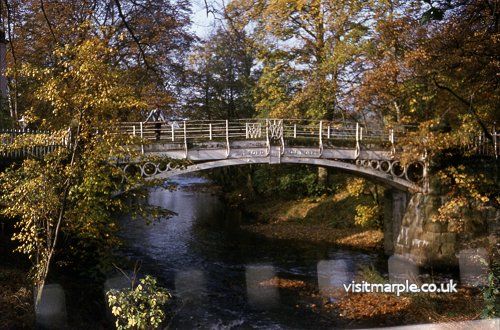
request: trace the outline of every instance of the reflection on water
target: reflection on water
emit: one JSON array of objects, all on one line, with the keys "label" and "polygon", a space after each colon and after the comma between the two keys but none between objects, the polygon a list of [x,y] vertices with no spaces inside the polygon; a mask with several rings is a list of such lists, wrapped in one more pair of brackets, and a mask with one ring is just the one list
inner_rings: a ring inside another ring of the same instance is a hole
[{"label": "reflection on water", "polygon": [[275,307],[279,304],[279,295],[278,288],[269,282],[276,276],[276,271],[272,265],[262,265],[256,264],[254,265],[247,265],[245,271],[247,295],[249,304],[253,307],[259,309],[269,309]]},{"label": "reflection on water", "polygon": [[185,302],[191,302],[196,301],[202,298],[206,291],[206,287],[205,278],[203,272],[199,270],[188,270],[186,271],[180,271],[176,272],[175,279],[175,290],[180,298]]},{"label": "reflection on water", "polygon": [[122,253],[133,260],[142,260],[141,272],[152,274],[183,301],[182,308],[172,321],[172,328],[231,328],[235,327],[275,329],[288,328],[321,328],[333,326],[332,321],[304,307],[303,298],[298,292],[279,288],[268,281],[274,278],[296,279],[305,282],[317,291],[340,285],[345,281],[350,281],[360,266],[380,262],[378,255],[336,249],[326,246],[293,242],[273,241],[240,232],[237,227],[238,219],[237,214],[226,212],[218,197],[209,192],[189,188],[205,181],[199,178],[183,177],[176,180],[180,187],[175,192],[158,188],[150,192],[149,203],[175,211],[177,215],[149,226],[143,221],[124,218],[122,222],[122,235],[126,243]]},{"label": "reflection on water", "polygon": [[317,264],[318,285],[320,293],[325,296],[330,296],[339,290],[342,290],[344,284],[348,284],[354,279],[356,272],[355,264],[351,261],[346,259],[339,259],[335,260],[320,260]]}]

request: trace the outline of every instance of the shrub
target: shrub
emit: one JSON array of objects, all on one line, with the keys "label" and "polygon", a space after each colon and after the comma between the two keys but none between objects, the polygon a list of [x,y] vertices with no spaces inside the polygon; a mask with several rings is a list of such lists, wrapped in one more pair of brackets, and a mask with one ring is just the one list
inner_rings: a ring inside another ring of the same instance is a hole
[{"label": "shrub", "polygon": [[361,227],[372,227],[377,225],[377,221],[379,217],[380,210],[378,205],[357,205],[356,207],[355,224]]},{"label": "shrub", "polygon": [[156,279],[150,276],[147,276],[140,280],[140,284],[133,288],[121,290],[109,290],[106,294],[108,301],[108,306],[112,309],[112,313],[116,318],[115,324],[117,329],[153,329],[158,328],[165,319],[164,307],[171,297],[170,293],[165,289],[157,285]]}]

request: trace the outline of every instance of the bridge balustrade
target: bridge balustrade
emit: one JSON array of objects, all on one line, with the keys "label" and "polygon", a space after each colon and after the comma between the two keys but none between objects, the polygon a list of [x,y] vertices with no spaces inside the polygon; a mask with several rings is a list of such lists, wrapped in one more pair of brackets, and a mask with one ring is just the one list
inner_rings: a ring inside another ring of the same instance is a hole
[{"label": "bridge balustrade", "polygon": [[[20,159],[28,157],[28,156],[41,157],[46,154],[52,152],[61,147],[67,146],[69,142],[69,134],[57,138],[52,132],[45,130],[15,129],[0,129],[0,158],[5,159]],[[25,144],[18,139],[26,138]],[[30,143],[28,139],[35,141],[35,143]]]},{"label": "bridge balustrade", "polygon": [[[360,148],[396,151],[395,146],[398,140],[417,127],[409,125],[401,125],[394,127],[387,127],[364,125],[354,121],[335,121],[291,119],[241,119],[237,120],[181,120],[146,122],[123,122],[110,129],[117,129],[117,133],[140,137],[145,141],[158,141],[162,143],[178,144],[182,148],[186,148],[190,145],[205,144],[212,142],[221,142],[229,145],[229,141],[265,141],[268,145],[278,143],[284,147],[286,141],[287,146],[304,146]],[[23,129],[0,129],[1,145],[12,144],[17,137],[28,135],[41,135],[46,137],[44,144],[31,147],[25,147],[7,151],[0,149],[0,158],[22,158],[30,155],[41,156],[61,146],[67,146],[69,142],[69,135],[59,140],[54,137],[51,132],[47,131]],[[500,152],[498,134],[494,128],[491,133],[493,142],[488,139],[484,133],[474,134],[468,139],[464,139],[462,146],[462,151],[479,155],[492,156],[497,158]]]},{"label": "bridge balustrade", "polygon": [[256,140],[279,141],[286,140],[293,144],[311,145],[331,142],[338,146],[343,144],[353,148],[355,141],[369,143],[373,146],[378,145],[385,147],[396,142],[396,138],[404,134],[412,127],[402,126],[396,129],[375,127],[367,127],[356,122],[343,122],[312,120],[250,119],[232,120],[222,120],[185,120],[165,122],[128,122],[120,123],[119,128],[120,133],[139,137],[145,140],[155,140],[167,143],[203,142],[237,140]]}]

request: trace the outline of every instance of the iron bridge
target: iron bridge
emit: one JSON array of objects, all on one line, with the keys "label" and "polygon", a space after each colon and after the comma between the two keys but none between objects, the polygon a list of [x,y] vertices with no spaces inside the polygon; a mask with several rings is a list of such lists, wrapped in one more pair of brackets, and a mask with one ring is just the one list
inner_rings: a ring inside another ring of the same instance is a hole
[{"label": "iron bridge", "polygon": [[118,164],[126,174],[138,171],[149,180],[156,179],[164,179],[181,174],[221,167],[248,164],[305,164],[335,168],[373,179],[395,188],[414,192],[425,191],[426,166],[424,160],[403,166],[397,156],[400,151],[396,145],[397,140],[406,134],[411,127],[383,128],[367,127],[355,122],[336,122],[316,120],[255,119],[233,120],[196,120],[137,122],[124,122],[119,125],[118,134],[132,135],[141,138],[140,152],[156,159],[187,159],[193,164],[186,167],[179,167],[168,161],[122,162]]}]

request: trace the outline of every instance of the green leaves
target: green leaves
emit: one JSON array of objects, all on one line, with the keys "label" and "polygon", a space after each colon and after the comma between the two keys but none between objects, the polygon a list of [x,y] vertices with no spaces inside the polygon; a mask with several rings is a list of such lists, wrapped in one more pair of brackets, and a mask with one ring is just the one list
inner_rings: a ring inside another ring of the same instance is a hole
[{"label": "green leaves", "polygon": [[348,76],[354,76],[362,72],[362,61],[353,66],[357,58],[362,57],[367,45],[366,39],[369,35],[369,27],[366,23],[371,17],[372,2],[368,1],[341,1],[337,0],[323,1],[286,0],[274,1],[259,1],[258,5],[254,5],[254,1],[238,0],[230,3],[227,8],[229,17],[240,25],[250,27],[252,39],[256,48],[258,60],[262,67],[262,73],[254,91],[256,108],[259,115],[282,118],[291,118],[302,117],[328,119],[341,116],[340,98],[345,97],[344,92],[353,87],[349,81]]},{"label": "green leaves", "polygon": [[488,284],[483,288],[483,292],[484,306],[481,316],[483,318],[494,318],[498,316],[500,291],[498,287],[499,278],[498,277],[498,272],[496,275],[495,272],[499,270],[499,264],[494,264],[488,275]]},{"label": "green leaves", "polygon": [[190,94],[187,107],[188,114],[193,118],[227,119],[236,118],[248,118],[254,115],[252,92],[256,78],[256,74],[252,69],[255,63],[255,56],[253,46],[250,38],[248,38],[244,30],[237,31],[232,28],[228,29],[219,28],[196,48],[191,56],[191,69],[189,73]]},{"label": "green leaves", "polygon": [[116,318],[115,324],[117,329],[143,329],[158,328],[165,319],[166,316],[164,310],[166,305],[172,297],[168,291],[158,285],[155,278],[148,275],[140,280],[140,284],[131,289],[115,290],[111,290],[106,293],[108,304],[111,309],[112,313]]}]

